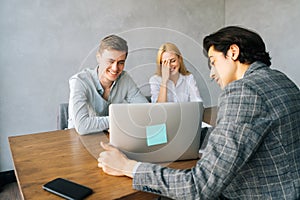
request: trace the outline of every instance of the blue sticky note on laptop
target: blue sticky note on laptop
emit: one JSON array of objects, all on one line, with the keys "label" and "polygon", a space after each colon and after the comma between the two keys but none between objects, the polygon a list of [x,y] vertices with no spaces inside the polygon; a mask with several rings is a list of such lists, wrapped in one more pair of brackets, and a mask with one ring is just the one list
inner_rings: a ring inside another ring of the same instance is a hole
[{"label": "blue sticky note on laptop", "polygon": [[156,125],[147,126],[146,128],[147,142],[148,147],[149,146],[151,146],[161,144],[167,143],[167,137],[166,128],[166,124],[158,124]]}]

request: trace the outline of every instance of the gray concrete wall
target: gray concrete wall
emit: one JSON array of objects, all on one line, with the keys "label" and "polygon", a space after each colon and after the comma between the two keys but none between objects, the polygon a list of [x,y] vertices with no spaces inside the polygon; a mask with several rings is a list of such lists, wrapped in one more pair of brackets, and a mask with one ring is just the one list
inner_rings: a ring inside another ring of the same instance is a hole
[{"label": "gray concrete wall", "polygon": [[300,53],[300,9],[300,0],[289,0],[285,1],[277,0],[254,0],[250,1],[238,0],[225,0],[225,25],[240,25],[254,30],[262,36],[265,42],[272,59],[272,67],[286,73],[299,87],[300,83],[300,68],[298,60]]},{"label": "gray concrete wall", "polygon": [[130,53],[126,64],[126,69],[133,77],[146,95],[150,92],[147,85],[148,78],[154,73],[156,52],[161,43],[168,41],[176,43],[181,50],[188,68],[197,77],[198,85],[206,106],[216,105],[220,90],[217,85],[209,80],[209,72],[207,68],[207,62],[202,53],[201,43],[204,36],[226,25],[238,24],[254,29],[263,36],[273,59],[274,68],[282,70],[299,85],[300,81],[296,77],[300,75],[300,71],[296,64],[296,58],[300,51],[298,35],[300,35],[299,18],[300,2],[296,0],[283,1],[277,0],[255,0],[251,1],[229,0],[153,0],[149,1],[143,0],[92,0],[88,1],[72,0],[53,0],[49,1],[31,0],[0,0],[0,114],[0,171],[13,169],[7,137],[11,136],[55,130],[57,110],[59,103],[68,101],[69,92],[68,85],[69,77],[85,67],[92,68],[96,66],[95,57],[95,52],[100,39],[111,33],[118,34],[128,41]]},{"label": "gray concrete wall", "polygon": [[[92,68],[96,67],[95,52],[101,38],[112,33],[120,35],[128,41],[130,52],[125,68],[132,74],[145,93],[149,92],[147,88],[148,78],[155,70],[155,60],[157,48],[164,42],[169,41],[176,43],[182,52],[190,70],[196,74],[199,86],[206,105],[215,104],[217,99],[212,97],[218,90],[217,86],[209,80],[206,60],[202,55],[201,43],[203,36],[224,24],[224,0],[200,0],[196,1],[192,0],[183,1],[179,0],[153,0],[149,1],[143,0],[91,0],[87,1],[75,0],[53,0],[49,1],[31,0],[0,0],[0,65],[1,69],[0,80],[0,171],[13,169],[7,137],[11,136],[55,130],[57,110],[59,103],[68,101],[69,92],[68,85],[69,77],[85,67]],[[211,85],[212,89],[207,90]]]}]

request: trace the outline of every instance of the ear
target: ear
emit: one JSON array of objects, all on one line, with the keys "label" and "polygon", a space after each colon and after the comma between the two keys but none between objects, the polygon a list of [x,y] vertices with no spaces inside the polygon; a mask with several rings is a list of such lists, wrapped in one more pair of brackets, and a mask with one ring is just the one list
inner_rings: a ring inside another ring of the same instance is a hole
[{"label": "ear", "polygon": [[229,49],[228,56],[230,56],[233,61],[236,61],[240,53],[240,50],[238,45],[234,44],[232,44]]}]

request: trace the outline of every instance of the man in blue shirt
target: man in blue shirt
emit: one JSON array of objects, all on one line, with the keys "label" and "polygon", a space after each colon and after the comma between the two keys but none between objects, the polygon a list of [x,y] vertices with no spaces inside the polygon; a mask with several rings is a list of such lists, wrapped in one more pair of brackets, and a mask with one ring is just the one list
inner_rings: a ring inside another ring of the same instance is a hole
[{"label": "man in blue shirt", "polygon": [[260,36],[254,32],[240,27],[230,26],[222,29],[204,38],[203,43],[204,51],[209,60],[211,72],[209,76],[218,83],[223,91],[219,98],[219,108],[216,125],[211,131],[201,158],[193,168],[186,170],[171,169],[157,164],[142,163],[129,159],[117,149],[108,144],[100,143],[106,151],[99,154],[98,165],[106,173],[118,176],[125,175],[133,178],[133,187],[138,190],[151,192],[177,199],[282,199],[300,199],[300,90],[285,74],[270,68],[270,56],[266,51],[264,42]]},{"label": "man in blue shirt", "polygon": [[102,131],[109,128],[108,115],[108,108],[111,103],[145,103],[149,101],[141,94],[139,89],[127,72],[123,71],[128,52],[127,42],[123,39],[115,35],[111,35],[104,38],[101,43],[96,55],[98,66],[94,69],[85,69],[70,78],[69,83],[70,87],[69,108],[68,128],[75,128],[79,134],[82,135]]}]

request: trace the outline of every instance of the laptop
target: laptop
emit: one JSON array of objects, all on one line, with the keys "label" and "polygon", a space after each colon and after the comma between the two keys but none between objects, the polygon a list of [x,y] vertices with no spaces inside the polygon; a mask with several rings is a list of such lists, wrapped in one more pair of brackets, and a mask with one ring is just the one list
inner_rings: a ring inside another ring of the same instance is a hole
[{"label": "laptop", "polygon": [[109,107],[109,115],[110,143],[126,154],[128,158],[144,162],[170,162],[178,160],[186,160],[199,158],[199,151],[201,130],[201,126],[203,111],[203,102],[185,102],[179,103],[169,102],[167,103],[150,103],[128,104],[111,104]]}]

